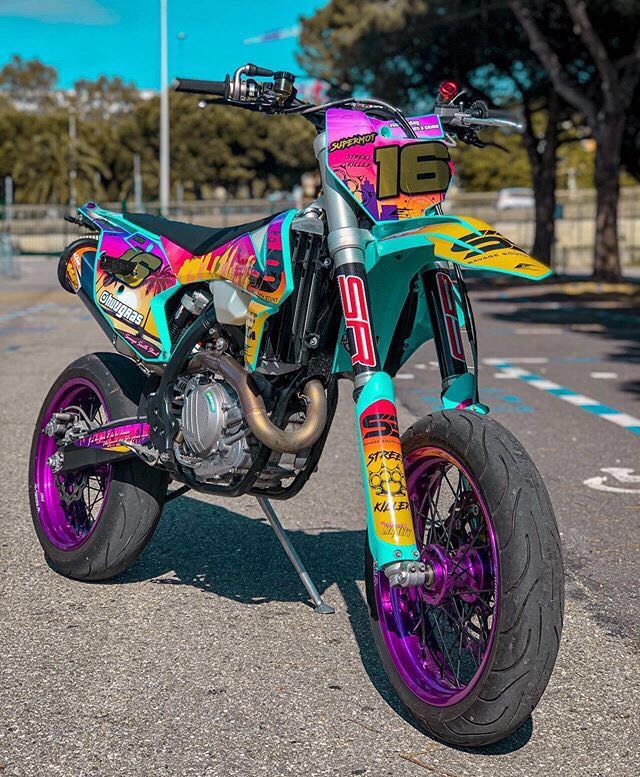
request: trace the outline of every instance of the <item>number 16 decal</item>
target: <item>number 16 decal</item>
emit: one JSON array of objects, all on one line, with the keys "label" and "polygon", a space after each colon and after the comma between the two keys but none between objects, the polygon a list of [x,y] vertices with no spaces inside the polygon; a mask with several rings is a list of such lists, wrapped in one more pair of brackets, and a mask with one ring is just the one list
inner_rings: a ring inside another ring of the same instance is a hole
[{"label": "number 16 decal", "polygon": [[342,304],[346,327],[351,336],[351,355],[352,363],[375,368],[377,359],[373,338],[366,295],[366,291],[363,279],[355,275],[339,275],[338,279]]}]

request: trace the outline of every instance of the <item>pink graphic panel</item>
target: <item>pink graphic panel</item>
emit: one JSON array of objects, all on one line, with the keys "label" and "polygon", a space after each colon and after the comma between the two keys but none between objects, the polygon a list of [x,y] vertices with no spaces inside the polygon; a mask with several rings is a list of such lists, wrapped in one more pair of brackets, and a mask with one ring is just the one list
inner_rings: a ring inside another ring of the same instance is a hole
[{"label": "pink graphic panel", "polygon": [[369,117],[363,112],[331,108],[327,113],[327,143],[328,165],[335,176],[376,222],[420,217],[430,208],[443,201],[453,172],[447,146],[442,141],[444,136],[438,117],[431,115],[415,117],[407,119],[419,139],[407,138],[402,127],[393,121],[384,121]]}]

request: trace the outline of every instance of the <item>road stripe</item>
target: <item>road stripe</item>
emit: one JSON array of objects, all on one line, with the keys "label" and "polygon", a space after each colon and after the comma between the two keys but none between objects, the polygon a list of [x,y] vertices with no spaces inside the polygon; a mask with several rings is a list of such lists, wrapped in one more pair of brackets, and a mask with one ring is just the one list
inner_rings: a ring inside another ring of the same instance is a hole
[{"label": "road stripe", "polygon": [[502,377],[507,378],[516,378],[528,384],[581,408],[590,413],[606,420],[636,434],[640,435],[640,419],[617,410],[585,395],[580,394],[526,370],[515,366],[507,360],[502,361],[494,358],[485,360],[483,362],[502,371]]},{"label": "road stripe", "polygon": [[41,304],[16,310],[0,315],[0,324],[20,317],[28,316],[35,313],[38,313],[55,306],[55,303],[43,303]]}]

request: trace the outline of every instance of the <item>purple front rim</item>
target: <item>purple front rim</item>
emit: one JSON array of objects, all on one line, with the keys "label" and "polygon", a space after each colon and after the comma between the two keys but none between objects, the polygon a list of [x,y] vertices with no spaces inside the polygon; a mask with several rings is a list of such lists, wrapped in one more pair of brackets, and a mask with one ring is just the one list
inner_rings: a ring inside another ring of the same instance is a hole
[{"label": "purple front rim", "polygon": [[434,569],[434,582],[421,589],[391,588],[385,573],[376,570],[374,584],[380,629],[390,655],[401,678],[409,690],[422,701],[432,706],[451,706],[467,697],[485,671],[492,649],[498,618],[498,545],[489,512],[477,486],[466,467],[451,453],[435,446],[428,446],[414,451],[405,458],[407,484],[418,548],[422,559]]},{"label": "purple front rim", "polygon": [[110,420],[105,401],[101,393],[90,380],[76,376],[64,383],[50,401],[43,416],[36,446],[33,467],[33,485],[35,501],[39,522],[48,540],[59,550],[70,551],[79,548],[94,531],[102,515],[112,474],[111,465],[104,464],[75,473],[54,474],[48,463],[49,457],[56,452],[58,445],[55,438],[49,437],[44,430],[53,414],[71,408],[79,408],[91,419],[104,423]]}]

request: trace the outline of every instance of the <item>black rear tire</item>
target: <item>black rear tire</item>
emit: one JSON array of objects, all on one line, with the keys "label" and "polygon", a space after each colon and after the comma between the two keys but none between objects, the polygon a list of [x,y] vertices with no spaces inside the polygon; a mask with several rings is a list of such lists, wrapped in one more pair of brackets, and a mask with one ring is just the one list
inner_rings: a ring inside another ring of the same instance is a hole
[{"label": "black rear tire", "polygon": [[558,650],[563,620],[564,582],[560,540],[554,515],[547,491],[537,469],[522,446],[512,434],[493,419],[470,412],[454,410],[437,412],[422,418],[403,434],[403,457],[420,448],[436,445],[457,457],[472,474],[490,512],[499,547],[498,624],[486,670],[467,698],[450,706],[430,706],[412,693],[399,675],[380,628],[374,588],[374,567],[367,541],[365,554],[365,580],[372,627],[378,651],[387,674],[398,695],[413,717],[436,738],[457,746],[482,746],[505,738],[523,723],[537,704],[550,678]]},{"label": "black rear tire", "polygon": [[96,353],[81,357],[66,368],[55,381],[44,402],[35,426],[29,464],[29,486],[31,513],[36,533],[48,561],[53,568],[64,576],[82,580],[98,580],[110,578],[123,571],[135,561],[153,534],[160,516],[168,484],[168,475],[161,470],[152,468],[138,458],[129,459],[112,465],[112,476],[102,512],[94,530],[83,544],[72,550],[62,550],[52,543],[43,529],[34,497],[34,464],[38,436],[46,420],[44,416],[53,397],[61,386],[70,379],[77,377],[87,378],[97,387],[104,398],[111,420],[136,416],[146,377],[130,359],[118,354],[108,353]]}]

